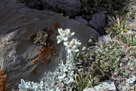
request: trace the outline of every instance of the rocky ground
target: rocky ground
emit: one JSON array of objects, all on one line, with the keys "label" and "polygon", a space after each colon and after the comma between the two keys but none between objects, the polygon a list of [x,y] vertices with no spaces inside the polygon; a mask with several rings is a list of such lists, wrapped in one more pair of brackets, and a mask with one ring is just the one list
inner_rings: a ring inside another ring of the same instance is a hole
[{"label": "rocky ground", "polygon": [[[88,14],[84,13],[83,7],[82,3],[78,0],[30,0],[27,2],[24,1],[26,0],[1,0],[0,3],[0,67],[4,72],[7,78],[8,87],[10,91],[13,89],[16,91],[18,91],[18,84],[20,84],[20,80],[23,79],[26,81],[34,81],[39,82],[40,78],[41,79],[45,72],[52,71],[54,71],[58,65],[56,61],[59,59],[65,59],[65,51],[64,46],[60,45],[57,44],[56,35],[58,35],[57,27],[58,28],[64,28],[62,29],[70,28],[71,32],[75,32],[75,36],[74,37],[80,40],[82,44],[81,48],[84,46],[88,46],[88,41],[91,37],[95,40],[99,39],[100,40],[105,38],[98,36],[106,34],[105,32],[105,28],[107,25],[107,17],[108,13],[105,11],[96,11],[90,14]],[[31,40],[30,35],[35,34],[39,31],[48,31],[46,30],[51,30],[52,32],[49,38],[53,41],[56,52],[56,55],[52,56],[51,59],[51,63],[48,64],[43,61],[35,63],[33,61],[37,58],[38,58],[40,53],[38,51],[42,46],[38,44],[34,44]],[[133,20],[133,22],[129,24],[135,25],[135,20]],[[25,2],[25,3],[21,3],[21,2]],[[113,88],[115,89],[115,85]]]}]

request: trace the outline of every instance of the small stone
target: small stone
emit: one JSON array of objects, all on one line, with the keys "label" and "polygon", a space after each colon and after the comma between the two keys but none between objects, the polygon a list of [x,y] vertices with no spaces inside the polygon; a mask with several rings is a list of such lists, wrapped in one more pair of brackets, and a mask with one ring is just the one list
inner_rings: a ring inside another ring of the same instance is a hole
[{"label": "small stone", "polygon": [[105,30],[107,18],[106,14],[101,13],[97,13],[92,15],[92,19],[89,21],[88,25],[91,27],[95,29],[102,35],[106,34]]},{"label": "small stone", "polygon": [[94,86],[94,88],[89,88],[82,90],[85,91],[94,91],[95,88],[95,90],[96,91],[117,91],[116,88],[115,84],[113,83],[115,82],[112,82],[108,80],[108,81],[103,82],[96,86]]}]

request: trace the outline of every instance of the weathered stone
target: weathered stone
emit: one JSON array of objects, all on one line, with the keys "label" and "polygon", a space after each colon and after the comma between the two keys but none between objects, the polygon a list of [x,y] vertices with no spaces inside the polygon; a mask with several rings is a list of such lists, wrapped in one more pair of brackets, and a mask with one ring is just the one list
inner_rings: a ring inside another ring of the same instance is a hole
[{"label": "weathered stone", "polygon": [[106,34],[105,33],[105,30],[107,18],[106,14],[101,13],[97,13],[92,15],[92,19],[90,20],[88,24],[89,26],[94,28],[95,29],[102,35]]},{"label": "weathered stone", "polygon": [[66,13],[68,15],[73,15],[71,16],[78,14],[79,14],[81,8],[81,4],[79,0],[29,0],[27,3],[28,6],[32,8],[38,8],[36,9],[40,8],[47,9],[52,9],[57,12]]},{"label": "weathered stone", "polygon": [[82,90],[84,91],[94,91],[95,88],[95,90],[96,91],[117,91],[116,88],[115,84],[113,83],[115,82],[111,82],[109,79],[108,81],[102,82],[98,85],[96,86],[94,86],[94,88],[90,88]]},{"label": "weathered stone", "polygon": [[[75,36],[74,37],[79,39],[81,41],[82,45],[82,46],[87,45],[88,40],[92,35],[95,39],[97,38],[99,34],[93,29],[89,27],[74,20],[71,20],[64,17],[56,13],[47,11],[42,11],[31,9],[24,7],[24,5],[19,3],[18,0],[1,0],[0,2],[0,6],[3,5],[3,7],[0,7],[1,12],[0,15],[0,40],[2,43],[0,46],[0,66],[3,70],[7,76],[7,80],[9,81],[9,91],[13,88],[13,89],[18,90],[18,83],[19,85],[21,79],[23,79],[26,81],[36,81],[38,82],[39,80],[45,72],[50,71],[54,71],[57,66],[56,60],[61,59],[65,59],[65,52],[63,44],[57,44],[56,35],[58,35],[57,30],[55,30],[54,26],[56,23],[60,25],[63,29],[67,28],[71,28],[71,32],[75,32]],[[38,45],[29,40],[28,36],[31,34],[36,33],[46,28],[51,29],[52,29],[53,34],[49,37],[54,41],[54,43],[58,56],[55,56],[51,57],[51,63],[47,66],[45,65],[43,61],[41,61],[41,63],[34,64],[32,61],[36,58],[38,57],[39,53],[38,48],[42,47]],[[34,70],[35,74],[32,74]]]},{"label": "weathered stone", "polygon": [[44,9],[44,6],[42,2],[40,1],[42,0],[28,0],[26,3],[27,6],[31,8],[39,9],[40,10]]},{"label": "weathered stone", "polygon": [[75,19],[76,20],[82,23],[87,25],[88,21],[86,20],[81,16],[76,16]]}]

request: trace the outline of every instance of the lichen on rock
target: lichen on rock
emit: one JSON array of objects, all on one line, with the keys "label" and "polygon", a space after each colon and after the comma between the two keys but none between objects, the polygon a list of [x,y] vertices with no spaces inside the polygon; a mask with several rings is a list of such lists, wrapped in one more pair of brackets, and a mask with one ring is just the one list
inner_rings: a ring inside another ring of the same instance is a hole
[{"label": "lichen on rock", "polygon": [[48,35],[47,33],[43,31],[39,31],[36,35],[37,36],[33,39],[34,43],[39,43],[44,46],[46,46],[46,43]]},{"label": "lichen on rock", "polygon": [[40,43],[40,44],[42,47],[38,49],[39,53],[39,58],[34,59],[32,62],[35,63],[42,61],[41,60],[45,61],[45,65],[47,65],[52,61],[50,60],[51,56],[57,55],[56,54],[56,50],[53,44],[53,41],[49,39],[49,37],[47,36],[51,35],[52,31],[51,29],[47,30],[45,31],[47,32],[41,31],[40,31],[35,34],[33,34],[29,35],[29,39],[33,41],[33,43]]}]

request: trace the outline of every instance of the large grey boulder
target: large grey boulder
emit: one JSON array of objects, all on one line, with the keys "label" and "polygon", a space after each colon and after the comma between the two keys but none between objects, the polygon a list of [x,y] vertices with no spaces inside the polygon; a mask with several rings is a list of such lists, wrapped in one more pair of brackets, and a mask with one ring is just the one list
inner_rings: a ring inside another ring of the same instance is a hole
[{"label": "large grey boulder", "polygon": [[[0,7],[1,12],[0,15],[0,40],[2,43],[0,46],[0,66],[3,70],[7,76],[7,80],[9,83],[9,91],[11,91],[12,88],[18,91],[18,83],[19,85],[21,79],[23,79],[26,81],[35,81],[39,82],[39,80],[45,72],[49,71],[53,71],[56,69],[57,65],[56,60],[61,59],[65,59],[65,50],[63,44],[57,44],[56,35],[58,35],[57,31],[54,29],[54,25],[57,21],[63,29],[70,28],[71,32],[75,32],[75,36],[74,37],[79,39],[81,41],[82,45],[82,46],[87,45],[88,39],[92,36],[96,39],[99,35],[95,30],[89,27],[74,20],[71,20],[64,17],[59,14],[52,12],[35,10],[26,8],[24,5],[15,0],[1,0],[0,2],[0,6],[4,5],[2,6],[4,7]],[[56,56],[51,57],[51,63],[47,66],[45,66],[43,62],[38,63],[34,64],[32,61],[36,58],[37,58],[39,54],[38,50],[41,46],[37,44],[35,44],[31,41],[28,38],[29,35],[33,33],[37,33],[37,32],[42,30],[45,28],[52,29],[53,33],[50,37],[54,42],[55,47],[58,55]],[[32,74],[32,73],[35,69],[37,70],[36,74]]]}]

